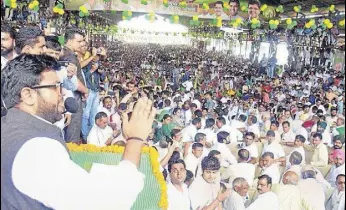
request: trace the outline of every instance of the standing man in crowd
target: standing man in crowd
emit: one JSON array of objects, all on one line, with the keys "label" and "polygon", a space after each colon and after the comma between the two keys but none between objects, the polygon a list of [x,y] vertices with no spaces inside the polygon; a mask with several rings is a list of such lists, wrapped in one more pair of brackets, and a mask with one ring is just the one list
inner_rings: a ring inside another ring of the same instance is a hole
[{"label": "standing man in crowd", "polygon": [[76,54],[80,51],[82,46],[84,42],[84,33],[77,29],[68,29],[65,33],[65,41],[66,43],[63,50],[63,54],[60,58],[61,61],[67,61],[77,66],[77,77],[81,86],[84,86],[83,91],[74,91],[74,96],[78,103],[79,107],[78,112],[74,114],[72,114],[71,121],[70,125],[66,128],[65,133],[65,138],[66,142],[79,142],[81,135],[81,129],[83,110],[85,106],[85,102],[88,96],[88,91],[85,87],[86,83],[85,81],[85,77],[81,69],[81,66],[78,58]]},{"label": "standing man in crowd", "polygon": [[16,32],[12,26],[5,24],[1,24],[1,69],[2,69],[6,66],[7,62],[11,60],[17,56],[17,54],[14,49],[14,43],[16,36]]}]

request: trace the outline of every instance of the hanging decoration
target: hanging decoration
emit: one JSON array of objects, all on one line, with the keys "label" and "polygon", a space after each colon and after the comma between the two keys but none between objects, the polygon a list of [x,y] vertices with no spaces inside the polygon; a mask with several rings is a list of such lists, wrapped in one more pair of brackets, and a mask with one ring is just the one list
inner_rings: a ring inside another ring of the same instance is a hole
[{"label": "hanging decoration", "polygon": [[122,3],[127,4],[130,2],[127,0],[121,0]]},{"label": "hanging decoration", "polygon": [[335,11],[335,5],[331,5],[329,8],[329,11],[332,13],[336,12]]},{"label": "hanging decoration", "polygon": [[179,3],[179,7],[183,9],[187,8],[187,2],[186,1],[182,1],[180,2]]},{"label": "hanging decoration", "polygon": [[273,19],[269,21],[269,25],[270,29],[275,30],[273,29],[277,29],[279,24],[280,24],[280,21],[278,20],[273,20]]},{"label": "hanging decoration", "polygon": [[344,19],[340,21],[339,20],[339,24],[341,27],[345,27],[345,19]]},{"label": "hanging decoration", "polygon": [[58,4],[54,7],[53,8],[53,12],[60,15],[64,15],[65,12],[63,8],[63,4],[60,3]]},{"label": "hanging decoration", "polygon": [[87,8],[83,5],[79,7],[79,16],[82,17],[86,17],[90,15],[90,14]]},{"label": "hanging decoration", "polygon": [[123,11],[122,14],[122,19],[125,20],[130,20],[132,17],[132,11]]},{"label": "hanging decoration", "polygon": [[192,20],[190,20],[190,25],[193,26],[199,26],[200,24],[200,22],[198,16],[196,15],[197,16],[193,16]]},{"label": "hanging decoration", "polygon": [[325,29],[328,28],[328,29],[332,29],[334,25],[329,19],[325,19],[323,22],[322,26],[324,30]]},{"label": "hanging decoration", "polygon": [[230,5],[226,2],[224,2],[223,5],[224,12],[228,13],[227,12],[230,10]]},{"label": "hanging decoration", "polygon": [[178,24],[179,22],[179,16],[177,15],[174,15],[170,16],[170,22],[174,24]]},{"label": "hanging decoration", "polygon": [[267,4],[263,4],[260,9],[263,13],[268,7],[268,5]]},{"label": "hanging decoration", "polygon": [[208,4],[207,3],[203,3],[202,7],[204,11],[205,10],[209,10],[210,9]]},{"label": "hanging decoration", "polygon": [[316,5],[312,5],[312,7],[310,11],[312,12],[310,13],[315,13],[319,11],[319,9]]},{"label": "hanging decoration", "polygon": [[156,16],[154,12],[151,12],[147,15],[146,16],[147,20],[151,21],[149,22],[154,22],[155,20],[155,16]]},{"label": "hanging decoration", "polygon": [[239,28],[239,26],[243,25],[243,21],[242,18],[239,17],[234,20],[230,21],[230,24],[228,24],[234,28]]},{"label": "hanging decoration", "polygon": [[257,18],[253,18],[251,21],[251,28],[254,29],[259,28],[261,26],[260,22]]},{"label": "hanging decoration", "polygon": [[310,21],[305,24],[305,28],[307,29],[311,29],[315,30],[317,28],[316,23],[314,19],[311,19]]},{"label": "hanging decoration", "polygon": [[31,2],[28,7],[30,10],[37,12],[39,11],[39,2],[36,0],[35,0]]},{"label": "hanging decoration", "polygon": [[286,20],[287,28],[288,29],[293,29],[296,25],[297,27],[297,22],[295,19],[293,22],[291,18],[289,18]]},{"label": "hanging decoration", "polygon": [[5,5],[9,7],[14,9],[18,7],[17,2],[16,0],[5,0]]},{"label": "hanging decoration", "polygon": [[170,6],[168,4],[168,0],[163,0],[163,5],[166,7]]},{"label": "hanging decoration", "polygon": [[144,5],[148,5],[148,0],[141,0],[141,4]]},{"label": "hanging decoration", "polygon": [[302,8],[300,5],[298,6],[294,6],[294,10],[296,13],[300,13]]},{"label": "hanging decoration", "polygon": [[58,36],[58,41],[62,47],[65,43],[65,38],[62,34],[62,36]]},{"label": "hanging decoration", "polygon": [[264,11],[262,11],[262,13],[265,18],[266,19],[268,20],[274,18],[276,15],[276,11],[274,7],[270,6],[266,6]]},{"label": "hanging decoration", "polygon": [[279,13],[283,13],[284,12],[284,8],[283,5],[279,5],[276,9],[276,12]]}]

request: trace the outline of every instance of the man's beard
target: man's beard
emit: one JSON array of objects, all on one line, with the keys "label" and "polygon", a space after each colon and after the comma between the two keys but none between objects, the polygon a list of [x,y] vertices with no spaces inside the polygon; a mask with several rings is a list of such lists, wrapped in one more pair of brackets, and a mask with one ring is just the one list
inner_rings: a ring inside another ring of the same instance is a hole
[{"label": "man's beard", "polygon": [[343,148],[336,145],[334,145],[334,149],[336,150],[337,149],[341,149]]},{"label": "man's beard", "polygon": [[58,104],[51,104],[47,102],[41,97],[38,103],[39,110],[37,112],[37,116],[38,116],[52,123],[52,124],[57,122],[61,120],[62,118],[62,113],[59,113],[58,108]]},{"label": "man's beard", "polygon": [[8,49],[4,48],[1,48],[1,56],[6,56],[11,53],[14,49],[12,48]]}]

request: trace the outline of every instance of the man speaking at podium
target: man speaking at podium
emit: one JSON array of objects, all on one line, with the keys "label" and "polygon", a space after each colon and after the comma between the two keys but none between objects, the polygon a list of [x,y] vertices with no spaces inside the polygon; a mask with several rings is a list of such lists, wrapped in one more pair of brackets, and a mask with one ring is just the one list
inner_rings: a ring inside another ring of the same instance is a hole
[{"label": "man speaking at podium", "polygon": [[51,209],[64,210],[92,210],[99,209],[106,210],[110,209],[129,210],[144,186],[144,175],[138,171],[138,167],[141,155],[141,149],[150,132],[156,111],[152,106],[152,102],[146,98],[139,99],[134,109],[130,121],[125,113],[123,117],[123,132],[127,142],[122,162],[115,166],[109,166],[97,164],[93,165],[90,174],[80,167],[71,160],[60,129],[52,123],[60,120],[65,109],[64,106],[60,80],[52,67],[56,65],[56,61],[50,57],[42,55],[30,55],[22,54],[8,63],[1,73],[1,94],[8,109],[7,115],[1,119],[1,208],[8,210],[16,209],[25,210]]}]

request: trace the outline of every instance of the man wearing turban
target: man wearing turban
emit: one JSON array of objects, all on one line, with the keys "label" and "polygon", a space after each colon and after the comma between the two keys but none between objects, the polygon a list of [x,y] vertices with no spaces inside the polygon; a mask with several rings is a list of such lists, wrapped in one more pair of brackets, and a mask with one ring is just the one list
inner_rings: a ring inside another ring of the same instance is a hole
[{"label": "man wearing turban", "polygon": [[345,151],[341,149],[337,149],[333,151],[332,155],[334,164],[333,165],[330,171],[330,173],[327,179],[333,188],[334,187],[336,186],[335,182],[336,178],[339,174],[345,174]]},{"label": "man wearing turban", "polygon": [[319,122],[317,125],[317,132],[321,133],[322,135],[324,145],[325,144],[329,146],[330,147],[332,147],[333,146],[331,136],[329,132],[328,132],[326,128],[327,128],[327,123],[325,122]]}]

